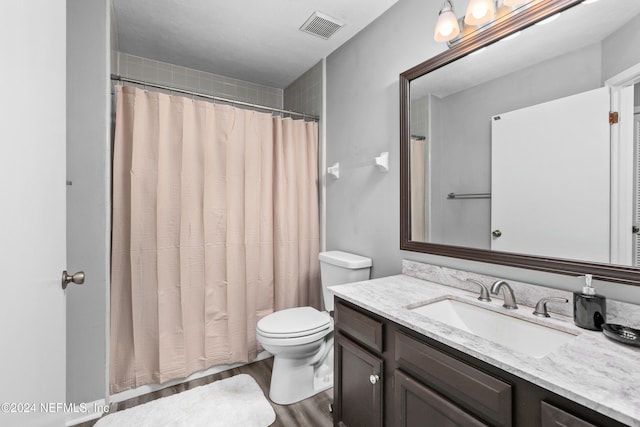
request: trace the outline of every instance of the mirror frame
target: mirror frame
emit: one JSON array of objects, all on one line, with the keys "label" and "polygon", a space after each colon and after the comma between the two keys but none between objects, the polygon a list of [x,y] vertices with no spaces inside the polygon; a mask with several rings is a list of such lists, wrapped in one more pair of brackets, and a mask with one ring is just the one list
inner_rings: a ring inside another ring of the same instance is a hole
[{"label": "mirror frame", "polygon": [[410,240],[410,185],[409,176],[410,82],[428,73],[444,66],[478,49],[489,45],[512,33],[522,30],[554,14],[578,5],[584,0],[543,0],[512,16],[493,25],[483,31],[477,31],[451,48],[417,65],[402,73],[399,78],[400,114],[400,249],[410,251],[463,259],[574,276],[592,274],[596,279],[636,286],[640,286],[640,269],[634,267],[551,258],[490,250],[415,241]]}]

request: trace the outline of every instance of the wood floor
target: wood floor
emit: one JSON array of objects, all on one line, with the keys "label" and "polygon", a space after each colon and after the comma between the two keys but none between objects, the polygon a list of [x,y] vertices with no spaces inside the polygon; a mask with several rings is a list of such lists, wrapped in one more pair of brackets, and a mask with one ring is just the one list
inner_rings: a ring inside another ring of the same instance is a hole
[{"label": "wood floor", "polygon": [[[111,405],[110,412],[126,409],[153,400],[171,395],[199,386],[242,373],[251,375],[260,386],[268,400],[269,388],[273,358],[269,358],[264,360],[198,379],[154,392]],[[329,427],[333,425],[332,416],[329,410],[329,406],[333,399],[333,389],[329,389],[310,398],[294,404],[283,406],[270,402],[276,414],[276,421],[271,426],[278,427],[295,427],[299,426],[312,427]],[[92,427],[98,420],[78,424],[76,427]]]}]

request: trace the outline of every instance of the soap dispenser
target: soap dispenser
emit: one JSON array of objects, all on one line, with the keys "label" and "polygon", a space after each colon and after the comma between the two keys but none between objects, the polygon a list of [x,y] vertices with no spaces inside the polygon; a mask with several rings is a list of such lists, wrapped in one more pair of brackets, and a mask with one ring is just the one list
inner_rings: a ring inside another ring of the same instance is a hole
[{"label": "soap dispenser", "polygon": [[606,300],[604,296],[596,295],[595,290],[592,285],[592,275],[588,274],[584,276],[585,281],[585,285],[582,289],[582,293],[574,292],[574,304],[573,308],[574,312],[574,323],[579,327],[592,330],[601,330],[603,325],[606,321]]}]

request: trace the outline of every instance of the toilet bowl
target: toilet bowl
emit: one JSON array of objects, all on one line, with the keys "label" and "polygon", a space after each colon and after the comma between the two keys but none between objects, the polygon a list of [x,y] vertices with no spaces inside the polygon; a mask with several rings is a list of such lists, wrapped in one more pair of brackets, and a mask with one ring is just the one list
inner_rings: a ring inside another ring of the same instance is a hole
[{"label": "toilet bowl", "polygon": [[284,405],[294,403],[312,396],[333,386],[333,320],[329,314],[333,307],[333,296],[326,288],[334,285],[369,279],[371,259],[339,251],[320,253],[322,289],[325,311],[320,311],[312,307],[297,307],[278,311],[266,316],[259,321],[256,328],[256,338],[264,349],[274,355],[269,397],[275,403]]}]

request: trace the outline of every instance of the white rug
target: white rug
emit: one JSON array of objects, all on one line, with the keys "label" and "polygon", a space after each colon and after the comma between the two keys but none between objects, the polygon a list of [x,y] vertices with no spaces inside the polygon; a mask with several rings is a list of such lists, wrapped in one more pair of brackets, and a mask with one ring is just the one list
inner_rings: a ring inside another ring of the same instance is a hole
[{"label": "white rug", "polygon": [[135,407],[104,416],[96,423],[94,427],[172,427],[176,426],[193,427],[235,426],[248,427],[266,427],[273,423],[276,418],[275,412],[258,385],[250,375],[240,374],[235,376],[191,389],[174,395],[158,399]]}]

